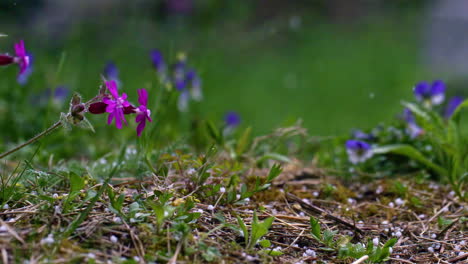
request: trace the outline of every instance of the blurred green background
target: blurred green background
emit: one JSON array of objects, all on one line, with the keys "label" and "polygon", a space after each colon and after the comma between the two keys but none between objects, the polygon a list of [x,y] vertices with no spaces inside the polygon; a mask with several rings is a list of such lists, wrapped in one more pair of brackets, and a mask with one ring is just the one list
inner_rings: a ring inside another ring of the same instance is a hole
[{"label": "blurred green background", "polygon": [[[179,51],[188,54],[189,63],[199,71],[203,81],[204,101],[195,107],[203,117],[221,122],[225,112],[233,110],[240,113],[243,126],[252,125],[255,134],[266,133],[277,127],[291,124],[300,118],[312,135],[336,135],[347,133],[354,128],[369,128],[392,119],[401,111],[400,100],[412,98],[412,87],[417,81],[441,78],[430,73],[422,62],[424,11],[431,1],[349,1],[343,0],[323,1],[218,1],[214,0],[138,1],[40,1],[6,1],[0,2],[0,32],[9,36],[0,40],[1,50],[12,52],[12,44],[20,39],[25,39],[27,48],[35,57],[35,70],[26,86],[19,86],[15,81],[16,67],[0,68],[1,124],[4,141],[20,141],[55,121],[61,109],[48,108],[39,110],[33,104],[35,95],[48,88],[64,85],[88,98],[95,95],[104,66],[110,59],[118,65],[123,86],[132,100],[136,101],[135,89],[145,87],[153,90],[158,86],[148,53],[153,49],[160,49],[170,62]],[[104,117],[91,117],[92,123],[104,123]],[[111,129],[98,125],[98,130]],[[62,112],[68,107],[65,102]]]}]

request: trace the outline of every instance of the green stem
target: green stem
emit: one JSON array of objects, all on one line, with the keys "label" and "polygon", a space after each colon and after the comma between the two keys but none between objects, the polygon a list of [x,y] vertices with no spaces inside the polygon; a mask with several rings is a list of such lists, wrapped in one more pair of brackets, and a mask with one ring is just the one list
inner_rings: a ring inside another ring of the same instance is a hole
[{"label": "green stem", "polygon": [[35,142],[44,136],[50,133],[63,125],[61,121],[58,121],[53,125],[45,130],[39,134],[35,136],[27,141],[17,146],[12,149],[1,154],[0,155],[0,159],[1,159],[21,149],[26,146]]}]

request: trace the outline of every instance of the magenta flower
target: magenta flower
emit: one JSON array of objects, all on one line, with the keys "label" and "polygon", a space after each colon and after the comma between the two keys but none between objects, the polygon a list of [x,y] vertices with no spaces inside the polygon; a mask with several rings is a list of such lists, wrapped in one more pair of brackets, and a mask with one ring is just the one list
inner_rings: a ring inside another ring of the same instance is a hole
[{"label": "magenta flower", "polygon": [[141,134],[143,130],[146,125],[146,120],[147,120],[152,123],[152,119],[150,117],[151,111],[147,108],[148,94],[146,90],[144,89],[141,89],[137,90],[139,98],[138,99],[138,103],[139,101],[140,105],[136,110],[137,115],[134,122],[138,123],[137,130],[137,136],[141,136]]},{"label": "magenta flower", "polygon": [[117,85],[115,79],[110,81],[106,81],[105,84],[112,96],[112,98],[107,97],[103,98],[103,103],[107,104],[106,108],[106,112],[109,113],[108,120],[108,124],[111,124],[115,118],[115,124],[118,129],[122,129],[122,123],[127,124],[124,115],[124,109],[131,106],[127,99],[127,95],[124,93],[122,93],[122,96],[119,96],[117,89]]},{"label": "magenta flower", "polygon": [[22,39],[20,42],[15,44],[14,47],[16,55],[16,56],[14,59],[15,63],[18,63],[20,70],[19,75],[23,74],[26,71],[30,64],[30,59],[27,53],[25,47],[24,42]]}]

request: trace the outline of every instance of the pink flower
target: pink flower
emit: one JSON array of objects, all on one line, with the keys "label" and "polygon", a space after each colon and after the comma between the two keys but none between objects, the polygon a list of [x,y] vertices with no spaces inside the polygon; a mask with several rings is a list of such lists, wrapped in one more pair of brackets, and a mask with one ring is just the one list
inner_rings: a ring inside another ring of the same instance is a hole
[{"label": "pink flower", "polygon": [[19,73],[20,75],[24,73],[30,64],[30,59],[26,52],[26,51],[23,39],[18,43],[17,43],[14,45],[16,56],[14,59],[15,63],[19,63],[18,64],[20,68],[20,72]]},{"label": "pink flower", "polygon": [[137,135],[140,136],[143,130],[146,125],[146,120],[147,120],[152,123],[152,119],[150,117],[151,111],[147,108],[148,94],[146,90],[144,89],[141,89],[137,90],[139,98],[138,99],[138,103],[139,101],[140,105],[136,110],[137,115],[135,120],[138,124],[137,129]]},{"label": "pink flower", "polygon": [[107,97],[103,98],[103,102],[107,105],[105,111],[109,113],[108,120],[108,124],[111,124],[115,118],[115,124],[118,129],[122,129],[122,123],[127,124],[124,115],[124,109],[131,106],[127,100],[127,95],[124,93],[122,93],[122,96],[119,96],[117,89],[117,85],[115,81],[111,80],[112,81],[106,81],[105,84],[112,96],[112,98]]}]

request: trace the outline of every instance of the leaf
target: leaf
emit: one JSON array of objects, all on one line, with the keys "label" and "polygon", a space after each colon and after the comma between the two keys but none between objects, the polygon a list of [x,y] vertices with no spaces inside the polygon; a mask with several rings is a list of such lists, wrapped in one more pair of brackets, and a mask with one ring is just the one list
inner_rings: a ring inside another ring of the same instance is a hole
[{"label": "leaf", "polygon": [[257,160],[257,164],[261,164],[262,163],[265,161],[270,160],[274,160],[282,162],[289,163],[291,162],[291,159],[284,155],[283,155],[276,153],[268,153],[264,155]]},{"label": "leaf", "polygon": [[468,99],[465,100],[459,105],[458,106],[454,111],[452,115],[449,120],[456,120],[458,118],[460,111],[464,108],[468,107]]},{"label": "leaf", "polygon": [[84,119],[80,121],[80,122],[76,124],[77,126],[84,129],[91,130],[93,132],[95,132],[93,125],[87,120],[89,119],[84,118]]},{"label": "leaf", "polygon": [[236,154],[239,156],[243,154],[243,153],[247,148],[249,142],[252,129],[253,128],[249,127],[245,129],[238,141],[236,148]]},{"label": "leaf", "polygon": [[245,241],[246,245],[248,245],[249,234],[246,226],[243,220],[238,216],[236,216],[237,220],[238,223],[242,231]]},{"label": "leaf", "polygon": [[321,229],[319,221],[315,218],[311,216],[310,218],[310,222],[311,230],[312,233],[318,241],[322,241]]},{"label": "leaf", "polygon": [[0,37],[8,37],[8,35],[1,33],[0,32]]},{"label": "leaf", "polygon": [[70,180],[70,188],[71,186],[70,193],[73,193],[81,191],[84,188],[85,184],[85,183],[84,179],[75,173],[74,172],[70,172],[69,174]]},{"label": "leaf", "polygon": [[373,151],[374,154],[383,154],[392,153],[406,156],[419,162],[425,165],[433,170],[439,174],[443,176],[447,176],[448,172],[443,168],[439,165],[435,164],[428,159],[420,152],[416,149],[411,146],[402,144],[396,144],[394,145],[390,145],[374,148]]},{"label": "leaf", "polygon": [[266,239],[259,241],[259,245],[263,247],[263,248],[267,248],[271,246],[271,241]]},{"label": "leaf", "polygon": [[277,177],[281,174],[282,170],[281,165],[278,164],[274,164],[271,168],[268,175],[266,180],[268,183],[271,182]]}]

